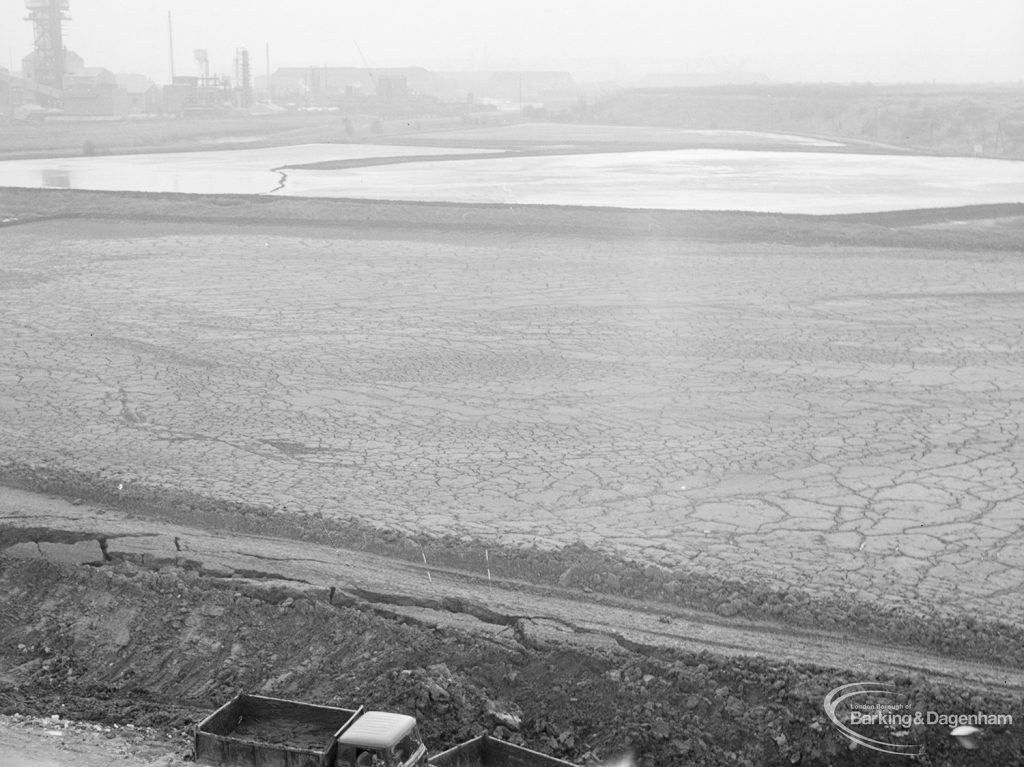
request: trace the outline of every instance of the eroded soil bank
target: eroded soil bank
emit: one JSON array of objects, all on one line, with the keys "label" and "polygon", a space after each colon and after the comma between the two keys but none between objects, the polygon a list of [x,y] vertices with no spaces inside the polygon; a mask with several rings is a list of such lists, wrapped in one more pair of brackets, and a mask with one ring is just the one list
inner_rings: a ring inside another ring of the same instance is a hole
[{"label": "eroded soil bank", "polygon": [[[893,605],[880,609],[878,604],[849,595],[824,598],[797,587],[778,589],[753,581],[650,565],[617,557],[579,544],[561,548],[520,548],[459,537],[414,536],[352,520],[335,520],[316,513],[291,512],[136,484],[126,490],[116,479],[34,465],[9,463],[0,467],[0,485],[74,500],[97,503],[138,518],[215,531],[233,531],[377,554],[390,559],[411,563],[429,562],[431,567],[489,576],[498,581],[568,589],[584,600],[605,595],[699,611],[718,618],[767,622],[794,629],[825,630],[879,644],[914,648],[963,661],[995,661],[1010,668],[1024,668],[1024,630],[1014,614],[1002,620],[984,619],[974,615],[945,616],[921,612],[915,604]],[[31,533],[0,530],[0,547],[31,539]]]},{"label": "eroded soil bank", "polygon": [[[619,648],[585,649],[538,641],[523,645],[511,631],[488,642],[460,632],[396,619],[306,596],[281,598],[279,591],[250,584],[225,587],[176,567],[149,571],[127,562],[98,568],[5,560],[0,568],[4,621],[0,644],[5,683],[0,699],[7,714],[16,711],[182,731],[215,705],[242,689],[342,706],[362,705],[416,714],[435,749],[486,730],[586,764],[633,748],[649,764],[865,764],[873,760],[864,750],[852,751],[824,720],[819,692],[841,681],[834,670],[722,660],[711,655],[635,654]],[[1011,764],[1022,757],[1022,738],[1011,730],[990,734],[984,753],[970,762],[945,733],[933,728],[914,734],[938,763]],[[897,685],[927,709],[1011,709],[1012,701],[931,687],[923,680],[899,679]]]},{"label": "eroded soil bank", "polygon": [[[169,756],[188,758],[188,727],[237,692],[247,691],[344,707],[365,706],[417,715],[433,752],[485,731],[588,766],[631,751],[642,765],[889,764],[893,758],[851,746],[825,718],[822,694],[843,683],[871,680],[843,669],[773,661],[760,657],[734,657],[624,644],[599,636],[580,636],[524,619],[485,631],[423,611],[399,610],[297,582],[193,568],[187,556],[177,563],[118,557],[86,565],[0,556],[0,713],[54,716],[67,720],[154,729],[167,739]],[[1007,713],[1018,723],[1023,718],[1020,691],[989,692],[935,683],[921,674],[876,678],[894,683],[897,696],[918,711]],[[963,751],[944,727],[913,727],[899,738],[925,747],[926,764],[1020,764],[1024,758],[1024,740],[1018,726],[987,728],[981,750]],[[893,738],[893,731],[880,729],[876,736]],[[54,544],[39,544],[40,551],[54,551]]]}]

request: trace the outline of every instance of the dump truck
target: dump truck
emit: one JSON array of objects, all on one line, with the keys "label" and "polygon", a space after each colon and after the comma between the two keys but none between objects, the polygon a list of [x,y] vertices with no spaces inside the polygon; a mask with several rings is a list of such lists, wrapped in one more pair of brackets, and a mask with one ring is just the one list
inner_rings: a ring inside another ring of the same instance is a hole
[{"label": "dump truck", "polygon": [[199,722],[194,731],[195,762],[206,767],[429,767],[572,767],[568,762],[485,736],[473,739],[429,759],[414,717],[399,713],[330,707],[242,693]]}]

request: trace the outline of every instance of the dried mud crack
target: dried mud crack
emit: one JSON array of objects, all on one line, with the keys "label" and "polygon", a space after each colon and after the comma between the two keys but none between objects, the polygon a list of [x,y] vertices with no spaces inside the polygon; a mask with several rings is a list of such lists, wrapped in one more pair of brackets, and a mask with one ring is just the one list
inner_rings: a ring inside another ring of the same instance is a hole
[{"label": "dried mud crack", "polygon": [[632,750],[642,765],[888,764],[887,757],[852,748],[823,715],[823,696],[849,681],[888,681],[912,711],[1011,714],[1013,726],[986,728],[979,751],[962,751],[943,726],[873,733],[924,747],[923,765],[1024,763],[1024,625],[1020,616],[1019,309],[1021,205],[838,218],[282,199],[0,190],[8,346],[0,377],[5,436],[0,454],[0,713],[25,720],[62,733],[152,727],[185,759],[188,726],[238,691],[414,713],[434,751],[484,731],[590,766]]}]

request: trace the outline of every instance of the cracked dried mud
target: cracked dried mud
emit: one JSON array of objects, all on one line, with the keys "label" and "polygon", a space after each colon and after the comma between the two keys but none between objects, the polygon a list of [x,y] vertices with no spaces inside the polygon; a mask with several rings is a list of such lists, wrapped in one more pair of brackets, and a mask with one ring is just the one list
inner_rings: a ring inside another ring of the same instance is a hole
[{"label": "cracked dried mud", "polygon": [[[321,204],[300,229],[287,223],[296,201],[247,203],[216,221],[194,215],[195,203],[165,196],[156,214],[117,220],[118,195],[64,196],[81,216],[0,227],[0,471],[0,539],[9,594],[31,594],[23,570],[54,586],[49,608],[60,615],[106,587],[121,595],[99,647],[110,645],[112,700],[130,699],[129,668],[153,704],[178,699],[198,712],[236,689],[261,689],[350,706],[373,700],[437,720],[425,728],[438,744],[472,733],[487,700],[504,698],[525,714],[524,741],[586,764],[631,746],[653,764],[870,763],[819,722],[821,697],[835,685],[881,674],[954,707],[960,690],[1017,713],[1024,689],[1022,497],[1024,270],[1013,218],[1002,230],[977,224],[980,248],[969,249],[969,220],[944,242],[942,229],[828,220],[810,237],[807,221],[737,216],[737,238],[636,232],[594,212],[488,209],[470,231],[457,223],[470,208],[420,206],[406,228],[372,223],[385,205],[355,206],[359,229],[335,220],[343,204]],[[202,610],[229,610],[240,599],[283,631],[300,604],[306,632],[357,616],[366,633],[413,643],[407,659],[391,649],[346,650],[338,664],[372,666],[345,691],[324,649],[307,662],[257,636],[238,651]],[[9,710],[41,671],[11,662],[17,645],[40,647],[45,624],[71,659],[99,627],[53,623],[37,600],[10,596],[1,608],[20,617],[0,634]],[[574,719],[521,681],[546,663],[554,686],[585,685]],[[170,668],[186,639],[207,653],[180,677],[149,668],[140,648],[158,648]],[[151,637],[142,618],[183,588],[181,625]],[[61,690],[102,684],[99,668],[74,667]],[[994,736],[1005,764],[1021,759],[1022,739],[1014,732]],[[221,679],[217,666],[249,650],[261,659]],[[920,733],[935,758],[967,758]],[[479,671],[495,662],[521,682]],[[158,598],[145,589],[149,577],[167,580]],[[713,736],[685,734],[699,719]],[[847,244],[866,226],[870,245]],[[631,715],[616,718],[616,695]]]}]

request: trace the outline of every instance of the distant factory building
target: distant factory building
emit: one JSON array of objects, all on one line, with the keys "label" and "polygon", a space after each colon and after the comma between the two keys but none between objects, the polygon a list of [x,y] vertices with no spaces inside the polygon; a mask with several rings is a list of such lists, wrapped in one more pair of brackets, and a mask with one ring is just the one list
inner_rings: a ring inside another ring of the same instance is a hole
[{"label": "distant factory building", "polygon": [[68,70],[63,79],[63,85],[65,89],[74,88],[94,88],[100,86],[117,86],[116,76],[110,70],[100,67],[87,67],[83,66],[74,70]]},{"label": "distant factory building", "polygon": [[710,87],[726,85],[753,84],[761,84],[770,82],[769,78],[764,74],[736,71],[719,72],[658,73],[646,74],[638,85],[647,88],[677,88]]},{"label": "distant factory building", "polygon": [[[405,100],[426,97],[448,101],[465,101],[469,96],[513,102],[524,101],[543,101],[550,98],[577,98],[579,87],[570,73],[561,71],[489,72],[467,73],[460,72],[438,73],[419,67],[371,69],[352,67],[286,67],[271,73],[269,95],[275,103],[328,103],[374,96],[387,103],[398,104]],[[256,78],[256,89],[267,93],[267,77]]]},{"label": "distant factory building", "polygon": [[117,84],[124,89],[127,95],[129,114],[151,114],[160,112],[162,108],[161,89],[154,82],[144,75],[138,74],[116,74]]},{"label": "distant factory building", "polygon": [[516,72],[494,72],[484,85],[484,92],[480,94],[492,98],[514,101],[520,100],[527,101],[543,100],[547,96],[577,89],[577,84],[569,72],[547,71],[528,71]]},{"label": "distant factory building", "polygon": [[377,85],[377,95],[383,100],[389,102],[397,102],[405,100],[409,94],[407,78],[402,76],[379,77]]},{"label": "distant factory building", "polygon": [[0,70],[0,119],[10,118],[13,114],[14,108],[20,104],[22,100],[20,94],[16,94],[15,79],[5,70]]},{"label": "distant factory building", "polygon": [[12,74],[4,70],[0,70],[0,118],[33,119],[43,119],[51,110],[40,105],[39,101],[53,103],[62,96],[62,92],[45,85]]},{"label": "distant factory building", "polygon": [[[286,67],[277,70],[270,75],[270,96],[275,103],[292,101],[300,104],[309,100],[331,100],[365,96],[378,96],[383,99],[401,99],[413,95],[434,95],[442,86],[444,78],[421,67],[371,69],[352,67]],[[256,78],[256,89],[267,91],[267,77]]]},{"label": "distant factory building", "polygon": [[463,101],[469,98],[476,100],[488,99],[509,102],[545,102],[554,99],[578,98],[579,87],[570,72],[556,71],[511,71],[495,72],[484,71],[480,72],[440,72],[445,90],[437,94],[438,98]]},{"label": "distant factory building", "polygon": [[162,111],[168,114],[198,116],[202,115],[209,116],[221,114],[230,114],[239,107],[236,89],[233,89],[230,79],[224,76],[213,77],[175,76],[172,84],[163,86],[161,92]]},{"label": "distant factory building", "polygon": [[[129,113],[131,101],[125,89],[119,85],[114,74],[106,68],[86,66],[84,59],[73,51],[65,49],[64,54],[62,84],[63,94],[51,101],[68,116],[122,117]],[[33,51],[22,59],[23,72],[26,79],[37,80],[35,69],[40,57],[39,52]]]},{"label": "distant factory building", "polygon": [[127,92],[115,83],[97,83],[89,86],[83,83],[65,88],[63,99],[63,112],[69,116],[112,117],[124,117],[129,113],[130,103]]},{"label": "distant factory building", "polygon": [[70,116],[123,117],[129,113],[129,99],[126,91],[118,85],[116,78],[112,72],[102,67],[88,67],[82,66],[75,69],[68,69],[64,77],[63,109],[65,114]]},{"label": "distant factory building", "polygon": [[[22,74],[26,79],[33,80],[38,80],[38,64],[47,58],[37,51],[33,51],[22,58]],[[73,51],[65,49],[64,54],[63,73],[65,74],[77,71],[83,69],[85,65],[84,59]]]},{"label": "distant factory building", "polygon": [[178,115],[184,114],[187,110],[196,108],[199,103],[198,86],[199,78],[176,76],[173,83],[162,87],[160,99],[163,111],[169,114]]}]

